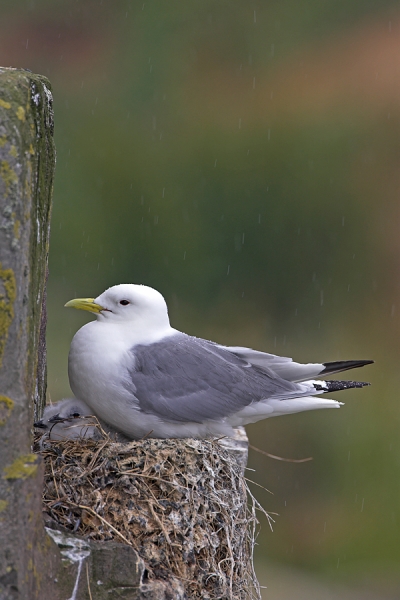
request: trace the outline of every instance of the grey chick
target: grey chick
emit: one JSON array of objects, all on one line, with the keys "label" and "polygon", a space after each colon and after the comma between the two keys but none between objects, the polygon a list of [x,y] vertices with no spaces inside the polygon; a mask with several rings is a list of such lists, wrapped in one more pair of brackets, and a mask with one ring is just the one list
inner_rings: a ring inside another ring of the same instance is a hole
[{"label": "grey chick", "polygon": [[89,439],[98,440],[103,438],[99,425],[107,433],[117,442],[122,443],[133,441],[114,429],[96,417],[91,409],[81,400],[74,398],[68,398],[47,406],[46,405],[42,419],[34,423],[35,427],[42,430],[47,439],[56,441],[65,440]]},{"label": "grey chick", "polygon": [[92,411],[84,402],[74,398],[67,398],[53,404],[46,406],[44,411],[43,418],[33,424],[37,428],[43,430],[47,438],[56,441],[74,439],[93,439],[98,440],[102,437],[98,427],[98,422]]}]

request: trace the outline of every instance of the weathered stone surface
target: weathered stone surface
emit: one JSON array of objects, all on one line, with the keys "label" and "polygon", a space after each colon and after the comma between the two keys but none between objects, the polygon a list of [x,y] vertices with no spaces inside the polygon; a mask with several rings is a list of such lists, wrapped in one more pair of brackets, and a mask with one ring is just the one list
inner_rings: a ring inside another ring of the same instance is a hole
[{"label": "weathered stone surface", "polygon": [[[45,382],[45,316],[44,307],[52,188],[55,159],[53,128],[52,100],[49,82],[44,78],[22,70],[0,68],[0,540],[0,599],[7,600],[45,598],[46,581],[56,567],[58,551],[53,542],[45,537],[41,515],[41,490],[42,470],[36,455],[31,453],[34,405],[44,402]],[[41,568],[46,561],[46,572]]]},{"label": "weathered stone surface", "polygon": [[86,600],[109,600],[115,598],[120,598],[126,600],[190,600],[185,590],[185,584],[177,579],[148,581],[145,564],[136,551],[131,546],[111,541],[103,542],[97,542],[86,540],[73,535],[61,527],[60,529],[47,529],[49,535],[59,546],[63,559],[63,563],[54,580],[54,587],[59,593],[62,589],[63,599]]},{"label": "weathered stone surface", "polygon": [[[49,535],[59,546],[63,559],[63,564],[58,573],[54,586],[58,590],[62,589],[66,599],[74,596],[74,600],[108,600],[112,598],[123,598],[127,600],[138,600],[142,599],[140,588],[144,570],[143,562],[133,548],[127,545],[110,542],[93,542],[84,540],[65,531],[47,529]],[[157,600],[162,600],[162,596],[157,596]]]}]

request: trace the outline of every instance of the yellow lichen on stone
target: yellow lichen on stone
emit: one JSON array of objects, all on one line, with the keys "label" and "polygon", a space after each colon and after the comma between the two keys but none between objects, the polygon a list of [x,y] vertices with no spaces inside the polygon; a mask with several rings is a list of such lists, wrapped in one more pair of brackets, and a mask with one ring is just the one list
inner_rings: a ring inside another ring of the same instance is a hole
[{"label": "yellow lichen on stone", "polygon": [[16,158],[18,156],[18,152],[16,147],[15,145],[11,145],[11,147],[9,151],[9,153],[12,157]]},{"label": "yellow lichen on stone", "polygon": [[13,230],[14,232],[14,236],[17,241],[20,237],[20,225],[21,225],[19,220],[17,218],[14,222]]},{"label": "yellow lichen on stone", "polygon": [[3,180],[5,184],[6,190],[5,197],[7,197],[11,184],[17,182],[17,175],[13,169],[12,169],[7,161],[3,160],[4,161],[0,161],[0,176]]},{"label": "yellow lichen on stone", "polygon": [[30,144],[29,149],[29,153],[33,156],[35,153],[34,149],[32,145],[33,144]]},{"label": "yellow lichen on stone", "polygon": [[3,136],[0,136],[0,148],[4,146],[7,142],[7,138],[4,134]]},{"label": "yellow lichen on stone", "polygon": [[16,115],[19,120],[24,121],[25,121],[25,109],[21,106],[19,106],[16,112]]},{"label": "yellow lichen on stone", "polygon": [[4,509],[5,511],[8,505],[8,501],[0,499],[0,513],[4,511]]},{"label": "yellow lichen on stone", "polygon": [[[4,350],[8,335],[9,328],[14,318],[14,304],[16,297],[16,282],[14,273],[12,269],[2,269],[2,265],[0,262],[0,367],[1,367]],[[1,289],[1,286],[4,290],[4,293]]]},{"label": "yellow lichen on stone", "polygon": [[33,454],[19,456],[11,465],[5,467],[4,472],[4,479],[26,479],[36,474],[37,470],[37,455]]},{"label": "yellow lichen on stone", "polygon": [[14,406],[14,403],[12,399],[6,396],[0,395],[0,426],[4,425],[9,417]]},{"label": "yellow lichen on stone", "polygon": [[9,109],[11,108],[11,104],[10,103],[5,101],[1,99],[0,100],[0,107],[4,108]]}]

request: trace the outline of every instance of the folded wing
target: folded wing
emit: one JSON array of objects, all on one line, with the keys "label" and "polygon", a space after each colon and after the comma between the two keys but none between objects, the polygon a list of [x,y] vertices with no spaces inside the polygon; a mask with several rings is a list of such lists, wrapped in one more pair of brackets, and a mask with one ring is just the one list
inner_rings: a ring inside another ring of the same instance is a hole
[{"label": "folded wing", "polygon": [[365,366],[374,362],[370,360],[358,360],[340,361],[321,363],[309,363],[303,364],[295,362],[290,358],[275,355],[258,351],[243,347],[230,347],[220,346],[242,359],[253,365],[265,370],[271,370],[287,381],[300,382],[331,374]]},{"label": "folded wing", "polygon": [[[301,398],[307,398],[316,405],[311,408],[318,408],[332,405],[339,406],[337,402],[309,398],[332,390],[328,383],[309,381],[298,383],[282,376],[286,364],[296,368],[306,366],[310,374],[324,370],[324,365],[299,365],[287,359],[256,353],[248,349],[227,348],[214,343],[183,334],[178,334],[153,344],[134,346],[131,351],[134,360],[126,385],[142,412],[156,416],[162,420],[174,422],[198,422],[225,419],[250,407],[257,413],[266,415],[276,411],[267,402],[285,402]],[[346,387],[360,387],[355,382],[346,382]],[[267,364],[258,358],[268,356]],[[298,369],[296,379],[308,378],[300,375]]]}]

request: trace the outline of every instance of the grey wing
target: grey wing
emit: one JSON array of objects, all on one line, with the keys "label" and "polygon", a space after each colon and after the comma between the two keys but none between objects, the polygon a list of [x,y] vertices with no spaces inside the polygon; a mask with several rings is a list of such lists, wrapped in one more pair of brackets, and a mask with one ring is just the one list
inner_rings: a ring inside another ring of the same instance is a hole
[{"label": "grey wing", "polygon": [[324,377],[329,374],[337,373],[364,366],[374,362],[370,360],[352,360],[318,363],[309,363],[303,364],[295,362],[290,358],[275,355],[258,351],[243,347],[230,347],[220,346],[253,365],[257,366],[261,369],[269,371],[271,370],[287,381],[297,382],[301,382],[310,380],[320,376]]},{"label": "grey wing", "polygon": [[300,382],[309,380],[319,376],[325,370],[325,365],[321,363],[311,363],[303,364],[294,362],[290,357],[283,357],[271,354],[253,350],[251,348],[239,347],[231,347],[219,346],[234,354],[236,356],[263,370],[271,370],[284,379],[288,381],[296,382]]},{"label": "grey wing", "polygon": [[135,358],[134,365],[130,372],[131,385],[141,411],[152,414],[169,421],[199,422],[221,419],[237,412],[252,403],[272,397],[286,399],[305,395],[304,387],[284,380],[273,372],[259,369],[241,358],[214,343],[182,334],[178,334],[151,345],[136,346],[131,350]]}]

